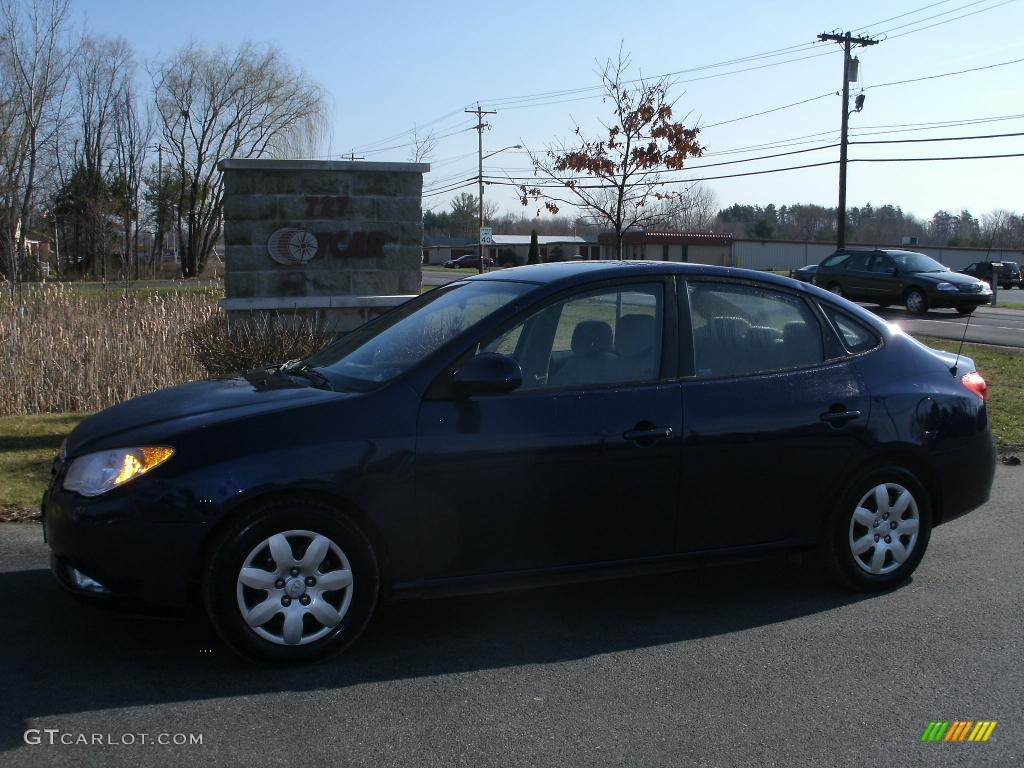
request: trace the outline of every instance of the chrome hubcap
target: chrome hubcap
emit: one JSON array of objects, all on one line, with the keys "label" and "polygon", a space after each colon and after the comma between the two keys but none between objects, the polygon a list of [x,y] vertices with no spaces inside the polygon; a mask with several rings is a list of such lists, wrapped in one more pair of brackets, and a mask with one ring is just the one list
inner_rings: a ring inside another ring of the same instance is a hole
[{"label": "chrome hubcap", "polygon": [[304,645],[324,637],[340,623],[349,609],[353,592],[353,577],[350,563],[341,548],[327,536],[306,530],[291,530],[272,535],[253,548],[243,563],[237,579],[236,592],[239,609],[247,625],[261,638],[280,645]]},{"label": "chrome hubcap", "polygon": [[910,311],[915,313],[921,311],[923,308],[924,303],[922,295],[914,291],[907,298],[907,306]]},{"label": "chrome hubcap", "polygon": [[870,574],[879,575],[892,572],[906,562],[917,543],[920,520],[916,500],[908,489],[896,483],[884,483],[876,486],[864,495],[853,512],[849,529],[849,545],[855,561],[860,568]]}]

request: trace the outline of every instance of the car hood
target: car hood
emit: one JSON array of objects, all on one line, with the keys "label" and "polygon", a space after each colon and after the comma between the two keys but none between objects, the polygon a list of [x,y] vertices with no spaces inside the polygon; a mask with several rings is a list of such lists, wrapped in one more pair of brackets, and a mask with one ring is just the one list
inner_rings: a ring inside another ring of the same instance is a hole
[{"label": "car hood", "polygon": [[68,437],[65,448],[67,456],[72,457],[91,450],[113,447],[118,435],[153,426],[155,432],[174,432],[181,428],[204,426],[223,420],[259,413],[346,397],[344,393],[318,389],[298,378],[257,370],[236,376],[192,382],[160,390],[128,400],[99,412],[81,422]]},{"label": "car hood", "polygon": [[945,272],[930,272],[910,273],[916,278],[936,283],[947,282],[958,286],[963,285],[987,284],[985,282],[969,275],[951,271]]}]

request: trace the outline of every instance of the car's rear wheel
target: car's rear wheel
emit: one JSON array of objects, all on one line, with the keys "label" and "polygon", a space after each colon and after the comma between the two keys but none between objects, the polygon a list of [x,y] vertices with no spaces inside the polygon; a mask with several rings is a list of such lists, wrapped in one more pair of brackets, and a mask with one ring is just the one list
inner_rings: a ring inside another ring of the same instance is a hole
[{"label": "car's rear wheel", "polygon": [[908,312],[915,315],[922,314],[928,310],[928,303],[927,298],[921,290],[914,288],[908,291],[905,296],[905,306]]},{"label": "car's rear wheel", "polygon": [[898,586],[910,576],[921,561],[929,541],[932,517],[930,500],[926,490],[913,474],[898,466],[882,466],[863,473],[850,483],[840,496],[827,525],[821,546],[824,561],[834,577],[845,586],[862,591],[880,591]]},{"label": "car's rear wheel", "polygon": [[839,283],[834,282],[827,285],[827,290],[838,296],[842,296],[844,295],[842,287]]},{"label": "car's rear wheel", "polygon": [[359,527],[333,507],[312,499],[269,502],[251,511],[223,532],[208,561],[203,583],[204,603],[209,619],[223,640],[242,656],[273,663],[305,663],[320,660],[345,650],[360,635],[376,608],[380,581],[377,559],[370,543]]}]

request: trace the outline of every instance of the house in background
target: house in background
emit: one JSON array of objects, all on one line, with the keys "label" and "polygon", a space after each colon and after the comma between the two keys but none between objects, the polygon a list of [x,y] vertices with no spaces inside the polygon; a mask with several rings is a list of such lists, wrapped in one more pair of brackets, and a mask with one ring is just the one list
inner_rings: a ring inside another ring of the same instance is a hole
[{"label": "house in background", "polygon": [[[623,235],[622,259],[631,260],[673,261],[728,266],[733,265],[732,247],[733,243],[732,235],[707,233],[658,230],[628,230]],[[598,238],[602,258],[612,260],[618,258],[614,232],[602,232]]]},{"label": "house in background", "polygon": [[[600,246],[576,235],[540,235],[538,241],[541,261],[600,259]],[[424,237],[423,265],[437,265],[466,254],[478,254],[478,242],[472,238]],[[493,234],[493,245],[484,246],[484,254],[491,257],[499,265],[511,254],[518,265],[527,264],[531,236],[527,235],[509,235]]]}]

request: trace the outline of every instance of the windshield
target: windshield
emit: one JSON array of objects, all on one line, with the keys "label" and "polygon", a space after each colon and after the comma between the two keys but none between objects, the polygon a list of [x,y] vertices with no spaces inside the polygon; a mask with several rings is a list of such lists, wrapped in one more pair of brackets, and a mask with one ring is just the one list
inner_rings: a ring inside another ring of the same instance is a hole
[{"label": "windshield", "polygon": [[533,285],[500,281],[469,281],[440,287],[404,304],[376,320],[354,331],[307,359],[306,363],[328,373],[343,390],[367,391],[400,375],[453,339],[531,289]]},{"label": "windshield", "polygon": [[891,253],[889,254],[901,272],[920,273],[949,271],[947,267],[935,260],[922,254],[909,252],[902,253]]}]

